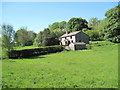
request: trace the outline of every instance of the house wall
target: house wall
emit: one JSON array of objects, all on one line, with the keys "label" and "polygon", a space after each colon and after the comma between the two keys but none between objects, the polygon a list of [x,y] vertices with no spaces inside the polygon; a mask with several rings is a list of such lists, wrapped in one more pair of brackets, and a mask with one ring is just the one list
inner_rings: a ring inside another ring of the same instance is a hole
[{"label": "house wall", "polygon": [[65,45],[65,38],[62,38],[61,40],[61,44],[64,45]]},{"label": "house wall", "polygon": [[[86,47],[86,45],[74,45],[73,43],[70,42],[83,42],[87,44],[89,44],[89,36],[86,34],[82,32],[81,32],[77,34],[72,36],[69,36],[65,38],[65,37],[61,38],[61,42],[60,42],[60,45],[67,45],[68,47],[67,48],[70,47],[71,50],[80,50],[80,49],[84,49]],[[66,44],[66,42],[65,42],[66,40],[70,41],[69,43],[71,44],[68,44],[68,45]],[[71,38],[72,37],[72,38]],[[69,45],[69,46],[68,45]]]},{"label": "house wall", "polygon": [[74,42],[76,42],[76,40],[75,36],[72,36],[73,43]]},{"label": "house wall", "polygon": [[[71,43],[71,41],[76,42],[75,36],[69,36],[65,38],[68,39]],[[72,38],[71,39],[71,37],[72,37]]]},{"label": "house wall", "polygon": [[83,42],[87,44],[89,44],[89,36],[83,33],[84,32],[79,32],[81,33],[76,34],[76,42]]},{"label": "house wall", "polygon": [[[75,36],[68,36],[68,38],[67,36],[65,40],[65,37],[64,36],[61,40],[62,45],[65,45],[65,41],[67,39],[68,40],[71,42],[74,41],[72,42],[76,42],[76,40]],[[72,37],[72,38],[71,39],[71,37]]]},{"label": "house wall", "polygon": [[69,46],[71,50],[75,50],[75,46],[72,42]]}]

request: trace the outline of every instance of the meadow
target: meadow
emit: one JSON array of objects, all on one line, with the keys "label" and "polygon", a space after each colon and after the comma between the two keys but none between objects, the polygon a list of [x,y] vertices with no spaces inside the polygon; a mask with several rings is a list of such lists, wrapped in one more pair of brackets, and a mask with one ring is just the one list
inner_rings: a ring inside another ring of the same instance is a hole
[{"label": "meadow", "polygon": [[60,52],[51,54],[38,56],[25,59],[4,59],[2,62],[2,78],[3,88],[118,88],[118,45],[116,44],[112,44],[108,42],[107,43],[103,42],[92,42],[94,43],[92,49],[87,50],[67,51]]}]

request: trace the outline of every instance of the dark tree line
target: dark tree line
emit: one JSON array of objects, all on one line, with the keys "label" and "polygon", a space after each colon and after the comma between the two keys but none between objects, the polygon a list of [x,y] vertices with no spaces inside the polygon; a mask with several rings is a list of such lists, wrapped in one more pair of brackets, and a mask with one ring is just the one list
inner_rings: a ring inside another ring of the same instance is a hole
[{"label": "dark tree line", "polygon": [[36,37],[34,41],[34,45],[37,46],[48,46],[55,45],[59,45],[59,37],[64,34],[64,31],[60,31],[52,32],[48,29],[50,28],[48,28],[44,29],[44,30],[39,32]]}]

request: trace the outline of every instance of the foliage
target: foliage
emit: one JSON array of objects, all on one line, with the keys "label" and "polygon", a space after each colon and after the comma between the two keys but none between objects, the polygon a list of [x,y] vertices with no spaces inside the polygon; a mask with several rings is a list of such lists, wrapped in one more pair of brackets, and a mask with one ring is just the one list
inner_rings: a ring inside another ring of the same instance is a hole
[{"label": "foliage", "polygon": [[105,28],[107,24],[108,20],[107,22],[107,18],[104,18],[104,19],[100,21],[100,23],[97,27],[98,32],[99,30],[99,34],[100,38],[99,36],[100,40],[105,40],[106,39],[105,36],[105,30],[106,32]]},{"label": "foliage", "polygon": [[42,41],[43,38],[42,35],[43,32],[41,30],[37,35],[35,39],[34,38],[34,42],[33,45],[39,47],[37,46],[42,46],[43,39]]},{"label": "foliage", "polygon": [[15,41],[18,47],[19,46],[28,46],[33,45],[33,42],[36,36],[36,33],[32,31],[26,31],[28,30],[24,28],[20,28],[15,34]]},{"label": "foliage", "polygon": [[49,25],[49,30],[52,32],[61,31],[65,31],[66,25],[66,21],[63,21],[59,22],[55,22],[51,25]]},{"label": "foliage", "polygon": [[25,46],[27,41],[28,41],[29,36],[28,38],[27,34],[28,34],[26,29],[24,28],[20,28],[15,34],[15,41],[18,45],[19,46]]},{"label": "foliage", "polygon": [[57,31],[59,28],[59,22],[56,22],[51,25],[49,25],[50,32],[51,31]]},{"label": "foliage", "polygon": [[48,46],[50,41],[49,41],[51,34],[50,35],[50,30],[47,28],[45,28],[44,31],[40,31],[40,32],[36,37],[34,41],[34,46]]},{"label": "foliage", "polygon": [[42,42],[42,46],[50,46],[49,42],[50,44],[51,35],[50,31],[47,27],[46,29],[44,29],[42,36],[43,37]]},{"label": "foliage", "polygon": [[14,46],[14,41],[13,43],[15,32],[16,31],[14,31],[12,26],[10,25],[5,24],[1,25],[1,27],[2,31],[1,29],[2,33],[2,37],[0,37],[1,38],[0,43],[0,48],[1,46],[0,51],[1,53],[2,51],[1,55],[2,55],[0,58],[8,58],[8,51],[11,51],[12,50]]},{"label": "foliage", "polygon": [[91,41],[95,41],[100,40],[99,36],[100,38],[99,31],[97,30],[90,30],[86,31],[83,31],[88,35],[89,35]]},{"label": "foliage", "polygon": [[9,58],[29,58],[34,56],[47,54],[50,53],[54,53],[59,52],[64,50],[65,49],[61,46],[48,46],[50,47],[45,47],[30,49],[17,50],[13,50],[9,52]]},{"label": "foliage", "polygon": [[84,28],[88,28],[87,23],[88,23],[85,19],[79,18],[72,18],[68,21],[67,26],[67,30],[71,32],[82,30]]},{"label": "foliage", "polygon": [[7,49],[5,50],[9,51],[13,49],[13,41],[15,33],[15,31],[14,31],[12,26],[11,25],[7,25],[5,24],[1,26],[2,30],[2,48]]},{"label": "foliage", "polygon": [[100,24],[100,20],[99,19],[95,17],[94,19],[94,17],[90,19],[88,23],[88,27],[91,28],[93,29],[91,30],[96,30],[97,26]]},{"label": "foliage", "polygon": [[46,29],[43,30],[45,31],[40,31],[36,37],[34,41],[34,46],[38,46],[36,47],[41,46],[46,46],[59,45],[59,37],[65,33],[64,31],[58,31],[54,32],[50,31],[47,27]]},{"label": "foliage", "polygon": [[3,67],[2,66],[3,71],[2,74],[2,78],[3,88],[118,88],[118,47],[115,43],[115,45],[109,45],[98,47],[96,47],[90,50],[86,50],[70,51],[69,52],[63,51],[63,52],[46,55],[44,55],[37,57],[26,59],[14,59],[4,60],[2,61]]},{"label": "foliage", "polygon": [[32,31],[27,31],[28,40],[27,41],[26,45],[29,46],[33,45],[34,40],[36,36],[36,33]]},{"label": "foliage", "polygon": [[59,32],[60,30],[65,31],[66,27],[66,23],[68,23],[66,21],[61,21],[59,24],[59,28],[60,28]]},{"label": "foliage", "polygon": [[120,42],[120,35],[107,39],[110,41],[116,43]]},{"label": "foliage", "polygon": [[[109,10],[105,13],[105,15],[107,18],[107,25],[105,27],[105,38],[113,42],[120,42],[118,39],[119,39],[120,31],[120,23],[119,25],[120,19],[120,13],[119,15],[120,9],[119,10],[120,6],[120,5],[117,6]],[[112,39],[113,39],[113,40],[112,41]]]}]

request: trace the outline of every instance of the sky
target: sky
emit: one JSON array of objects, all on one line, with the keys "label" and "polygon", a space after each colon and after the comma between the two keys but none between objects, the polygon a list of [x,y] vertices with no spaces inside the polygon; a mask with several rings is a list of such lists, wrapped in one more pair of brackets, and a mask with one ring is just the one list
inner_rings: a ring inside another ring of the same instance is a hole
[{"label": "sky", "polygon": [[98,17],[96,18],[101,19],[105,18],[104,13],[105,15],[105,12],[112,8],[113,8],[119,4],[116,2],[2,2],[2,24],[8,24],[12,25],[15,31],[16,31],[22,27],[27,27],[27,30],[31,30],[37,33],[38,33],[43,30],[45,29],[43,28],[48,28],[49,25],[55,22],[67,21],[73,17],[79,17],[87,20],[88,22],[91,17]]}]

